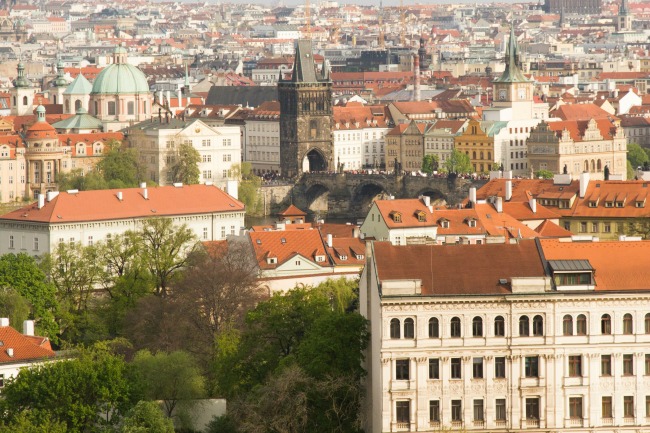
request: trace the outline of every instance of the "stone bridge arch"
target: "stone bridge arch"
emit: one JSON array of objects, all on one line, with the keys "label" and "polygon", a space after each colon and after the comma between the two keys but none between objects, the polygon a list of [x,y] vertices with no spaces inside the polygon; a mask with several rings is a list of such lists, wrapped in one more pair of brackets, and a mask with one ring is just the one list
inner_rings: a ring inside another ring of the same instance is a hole
[{"label": "stone bridge arch", "polygon": [[415,197],[426,196],[430,197],[430,203],[435,206],[436,205],[442,206],[446,205],[448,200],[447,195],[438,189],[430,187],[427,187],[420,190]]},{"label": "stone bridge arch", "polygon": [[388,197],[390,194],[386,186],[380,182],[374,181],[366,181],[361,183],[356,187],[351,195],[352,197],[352,204],[354,207],[356,212],[366,213],[370,208],[373,202],[377,199]]},{"label": "stone bridge arch", "polygon": [[306,185],[305,198],[308,211],[319,214],[328,213],[328,202],[330,194],[330,188],[322,182],[315,182],[310,184]]}]

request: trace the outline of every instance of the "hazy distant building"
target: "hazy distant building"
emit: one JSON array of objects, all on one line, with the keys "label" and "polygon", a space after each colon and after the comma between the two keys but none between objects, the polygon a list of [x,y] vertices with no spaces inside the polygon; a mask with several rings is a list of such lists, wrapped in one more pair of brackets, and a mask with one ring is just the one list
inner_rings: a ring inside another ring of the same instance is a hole
[{"label": "hazy distant building", "polygon": [[600,14],[601,12],[602,0],[545,0],[544,10],[548,13],[558,13],[562,12],[567,13],[584,14],[582,15],[593,14]]}]

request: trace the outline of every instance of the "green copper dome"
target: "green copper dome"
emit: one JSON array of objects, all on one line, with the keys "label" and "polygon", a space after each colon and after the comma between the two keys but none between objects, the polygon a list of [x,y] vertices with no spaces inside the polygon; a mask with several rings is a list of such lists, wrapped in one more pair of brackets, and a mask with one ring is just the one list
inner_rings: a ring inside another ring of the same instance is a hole
[{"label": "green copper dome", "polygon": [[114,53],[114,63],[103,69],[97,76],[92,87],[91,94],[108,94],[112,95],[121,94],[141,94],[150,92],[148,83],[145,74],[135,66],[131,65],[126,62],[127,53],[123,47],[117,47]]}]

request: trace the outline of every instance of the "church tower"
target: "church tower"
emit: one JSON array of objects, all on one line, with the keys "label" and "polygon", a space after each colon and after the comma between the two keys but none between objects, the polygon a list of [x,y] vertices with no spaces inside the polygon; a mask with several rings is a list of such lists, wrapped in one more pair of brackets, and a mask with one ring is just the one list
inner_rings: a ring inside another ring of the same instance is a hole
[{"label": "church tower", "polygon": [[17,77],[14,82],[14,86],[11,90],[11,115],[33,115],[33,110],[34,98],[36,93],[36,89],[32,84],[25,76],[25,68],[23,63],[19,61],[17,68]]},{"label": "church tower", "polygon": [[63,105],[64,96],[63,96],[68,84],[64,76],[64,67],[63,62],[59,60],[56,67],[57,71],[57,75],[56,79],[52,82],[53,88],[51,89],[52,99],[53,104]]},{"label": "church tower", "polygon": [[493,81],[493,93],[494,107],[501,108],[512,108],[512,120],[524,120],[533,118],[533,103],[534,83],[526,78],[521,69],[521,61],[513,24],[511,28],[510,37],[506,52],[505,60],[506,66],[502,76]]},{"label": "church tower", "polygon": [[617,27],[618,31],[632,31],[632,26],[633,16],[630,11],[629,8],[628,0],[622,0],[617,19]]},{"label": "church tower", "polygon": [[333,144],[331,135],[332,103],[332,84],[327,65],[323,65],[323,70],[318,72],[313,56],[312,44],[310,40],[299,40],[296,45],[295,56],[292,77],[288,80],[281,76],[278,85],[278,96],[280,104],[280,163],[282,175],[288,177],[295,177],[304,172],[334,170]]}]

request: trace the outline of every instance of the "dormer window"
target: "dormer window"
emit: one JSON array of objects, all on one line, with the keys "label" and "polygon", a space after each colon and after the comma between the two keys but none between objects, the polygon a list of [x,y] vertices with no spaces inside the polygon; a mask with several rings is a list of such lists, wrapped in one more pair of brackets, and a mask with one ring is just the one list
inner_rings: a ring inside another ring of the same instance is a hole
[{"label": "dormer window", "polygon": [[339,254],[339,259],[342,260],[346,260],[348,259],[347,255],[341,254],[340,256]]},{"label": "dormer window", "polygon": [[589,201],[588,203],[588,207],[591,208],[595,208],[597,207],[597,203],[599,202],[596,201]]},{"label": "dormer window", "polygon": [[469,227],[476,227],[476,220],[472,218],[468,218],[465,220]]},{"label": "dormer window", "polygon": [[268,257],[267,260],[267,264],[276,264],[277,262],[277,258],[275,257]]},{"label": "dormer window", "polygon": [[325,256],[321,255],[316,255],[315,257],[315,261],[318,262],[324,262],[325,260]]},{"label": "dormer window", "polygon": [[623,208],[625,204],[625,202],[623,201],[618,201],[616,202],[615,203],[617,208]]},{"label": "dormer window", "polygon": [[611,208],[614,207],[614,202],[612,201],[606,201],[605,203],[605,207],[607,208]]},{"label": "dormer window", "polygon": [[393,221],[397,223],[401,223],[402,221],[401,213],[396,211],[391,211],[389,214],[389,216]]},{"label": "dormer window", "polygon": [[638,208],[644,208],[645,206],[645,199],[642,201],[636,201],[635,203],[635,207]]},{"label": "dormer window", "polygon": [[593,290],[595,285],[594,278],[594,270],[588,260],[548,260],[554,282],[558,290],[566,289],[573,290],[579,289],[588,290]]},{"label": "dormer window", "polygon": [[426,219],[426,214],[424,211],[420,210],[419,210],[415,212],[415,215],[419,222],[426,222],[427,218]]},{"label": "dormer window", "polygon": [[442,219],[438,221],[439,225],[443,228],[448,229],[450,225],[450,224],[449,220],[443,219]]},{"label": "dormer window", "polygon": [[358,260],[362,260],[364,259],[364,255],[358,254],[356,256],[357,261]]}]

